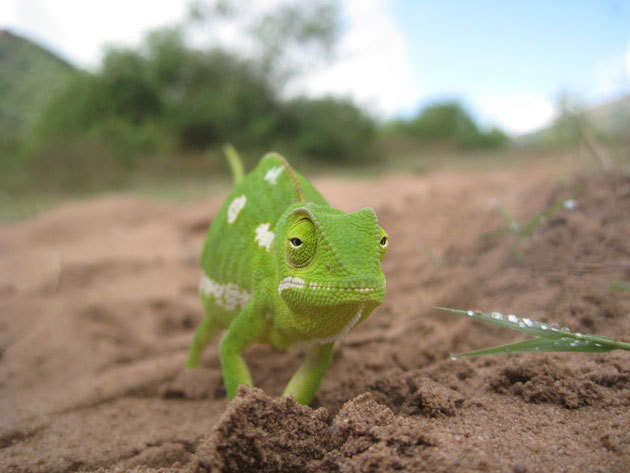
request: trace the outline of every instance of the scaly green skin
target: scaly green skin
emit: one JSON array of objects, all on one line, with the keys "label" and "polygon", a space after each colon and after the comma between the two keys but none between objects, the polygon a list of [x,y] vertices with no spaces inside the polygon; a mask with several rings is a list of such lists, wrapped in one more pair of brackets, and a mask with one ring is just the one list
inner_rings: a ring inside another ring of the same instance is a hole
[{"label": "scaly green skin", "polygon": [[286,387],[283,395],[293,395],[298,402],[306,405],[315,394],[331,360],[334,342],[367,317],[384,300],[385,280],[380,264],[387,250],[388,238],[372,209],[366,208],[354,213],[345,213],[330,207],[318,191],[278,154],[270,153],[264,157],[256,168],[237,184],[213,220],[202,253],[202,276],[200,292],[206,315],[195,332],[186,366],[192,368],[199,366],[202,350],[220,330],[227,329],[220,346],[222,370],[228,397],[233,398],[240,384],[253,385],[243,354],[246,348],[256,342],[265,343],[281,349],[308,348],[306,358]]}]

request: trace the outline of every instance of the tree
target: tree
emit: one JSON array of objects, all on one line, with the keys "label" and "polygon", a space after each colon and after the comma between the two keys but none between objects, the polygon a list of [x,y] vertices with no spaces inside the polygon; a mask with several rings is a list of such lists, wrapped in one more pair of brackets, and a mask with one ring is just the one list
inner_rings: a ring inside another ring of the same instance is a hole
[{"label": "tree", "polygon": [[421,110],[416,117],[408,121],[399,122],[396,127],[406,133],[425,142],[438,142],[451,143],[462,149],[489,148],[495,148],[505,145],[509,138],[499,129],[495,128],[485,131],[480,128],[467,110],[458,101],[445,101],[434,103]]},{"label": "tree", "polygon": [[[298,0],[286,0],[272,3],[263,7],[250,1],[222,0],[207,1],[197,0],[191,4],[189,14],[190,24],[196,27],[203,35],[208,36],[211,44],[220,45],[222,49],[246,58],[258,66],[264,75],[280,86],[297,77],[306,70],[310,70],[331,58],[341,31],[341,19],[338,2],[334,0],[315,0],[308,2],[302,2]],[[238,45],[232,41],[225,41],[220,33],[228,29],[236,29],[239,33]]]},{"label": "tree", "polygon": [[349,101],[330,97],[321,99],[310,99],[303,97],[295,99],[288,103],[283,112],[282,117],[280,134],[290,140],[294,149],[299,153],[319,160],[355,162],[362,161],[375,157],[372,150],[376,134],[375,122],[359,108]]}]

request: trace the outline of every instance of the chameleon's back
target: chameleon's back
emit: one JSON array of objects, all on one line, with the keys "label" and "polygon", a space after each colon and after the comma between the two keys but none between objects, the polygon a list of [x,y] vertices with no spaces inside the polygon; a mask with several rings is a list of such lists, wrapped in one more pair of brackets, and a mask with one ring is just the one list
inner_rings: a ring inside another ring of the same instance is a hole
[{"label": "chameleon's back", "polygon": [[[201,259],[202,275],[200,290],[206,310],[210,310],[223,325],[227,326],[240,309],[245,306],[251,295],[256,278],[262,267],[270,268],[272,264],[271,256],[274,227],[278,219],[288,206],[298,201],[300,192],[306,202],[326,204],[325,198],[302,176],[291,169],[283,158],[275,154],[268,154],[263,158],[255,169],[236,185],[216,215],[209,230],[203,250]],[[294,181],[295,177],[299,183],[299,190]]]}]

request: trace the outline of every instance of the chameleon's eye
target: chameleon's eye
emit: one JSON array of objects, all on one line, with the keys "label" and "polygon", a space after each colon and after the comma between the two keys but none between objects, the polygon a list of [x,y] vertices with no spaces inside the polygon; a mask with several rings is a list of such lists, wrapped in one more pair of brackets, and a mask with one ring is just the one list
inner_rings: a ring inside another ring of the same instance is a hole
[{"label": "chameleon's eye", "polygon": [[294,267],[305,267],[311,260],[315,251],[317,240],[316,230],[314,225],[309,219],[304,218],[291,226],[287,235],[287,239],[285,243],[285,256],[289,264]]},{"label": "chameleon's eye", "polygon": [[379,243],[380,257],[381,262],[383,260],[387,251],[389,244],[389,239],[387,234],[380,226],[379,228],[379,235],[380,239]]}]

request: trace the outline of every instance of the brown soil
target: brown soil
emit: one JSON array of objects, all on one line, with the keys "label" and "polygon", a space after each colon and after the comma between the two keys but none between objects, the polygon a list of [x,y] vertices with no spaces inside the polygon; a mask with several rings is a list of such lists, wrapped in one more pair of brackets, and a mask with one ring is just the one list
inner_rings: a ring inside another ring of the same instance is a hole
[{"label": "brown soil", "polygon": [[[0,472],[138,471],[211,472],[378,472],[401,471],[466,472],[629,472],[630,464],[630,353],[584,354],[528,354],[449,360],[449,354],[516,341],[519,334],[432,309],[432,305],[512,313],[630,342],[630,293],[610,289],[610,281],[630,281],[630,178],[618,176],[568,178],[549,168],[530,168],[479,173],[438,173],[419,177],[399,176],[372,182],[321,180],[315,183],[334,206],[351,211],[371,204],[391,238],[391,250],[383,265],[389,286],[385,303],[337,347],[333,363],[311,408],[277,397],[301,357],[257,345],[246,354],[259,389],[243,389],[230,405],[223,391],[216,343],[206,352],[203,369],[181,373],[192,330],[202,315],[197,293],[199,271],[196,262],[208,224],[221,202],[219,197],[183,206],[158,204],[133,197],[113,197],[66,205],[37,219],[0,227]],[[489,202],[496,196],[521,223],[578,188],[577,209],[563,209],[544,221],[524,242],[492,232],[504,224]]]}]

